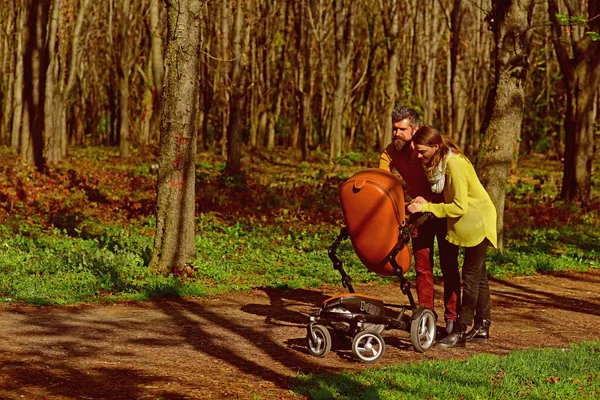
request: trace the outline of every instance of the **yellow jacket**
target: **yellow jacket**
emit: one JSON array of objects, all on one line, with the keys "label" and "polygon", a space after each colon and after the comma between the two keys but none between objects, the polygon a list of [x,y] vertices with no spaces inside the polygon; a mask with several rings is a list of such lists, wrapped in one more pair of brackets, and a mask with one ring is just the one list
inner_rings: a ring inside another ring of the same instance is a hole
[{"label": "yellow jacket", "polygon": [[462,155],[456,155],[449,158],[446,171],[446,183],[443,191],[444,203],[429,203],[423,204],[423,212],[430,212],[439,218],[447,217],[448,230],[446,240],[461,247],[472,247],[477,245],[487,238],[493,246],[497,248],[497,240],[496,223],[497,217],[496,210],[488,194],[479,180],[474,168],[468,159]]}]

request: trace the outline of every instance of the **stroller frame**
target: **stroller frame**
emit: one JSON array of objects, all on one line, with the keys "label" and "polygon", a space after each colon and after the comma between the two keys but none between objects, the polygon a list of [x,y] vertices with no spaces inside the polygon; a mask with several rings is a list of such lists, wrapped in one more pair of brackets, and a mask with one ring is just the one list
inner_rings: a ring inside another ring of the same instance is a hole
[{"label": "stroller frame", "polygon": [[377,361],[385,352],[385,342],[380,334],[385,330],[398,329],[410,332],[411,341],[416,351],[425,353],[434,344],[436,329],[436,314],[426,307],[417,306],[410,288],[410,282],[406,280],[402,268],[396,261],[396,256],[410,241],[412,232],[430,217],[431,213],[425,213],[415,219],[411,217],[405,225],[398,227],[398,241],[389,254],[387,258],[393,269],[395,276],[399,278],[401,292],[408,297],[409,305],[401,305],[385,303],[380,299],[366,295],[355,293],[351,278],[344,270],[342,261],[337,257],[336,252],[341,242],[349,237],[347,226],[342,227],[338,236],[328,250],[328,254],[333,266],[341,275],[343,287],[347,288],[350,293],[331,297],[324,301],[319,309],[311,315],[307,329],[307,343],[310,354],[317,357],[325,357],[332,348],[331,330],[339,340],[350,339],[352,352],[359,361],[368,363]]}]

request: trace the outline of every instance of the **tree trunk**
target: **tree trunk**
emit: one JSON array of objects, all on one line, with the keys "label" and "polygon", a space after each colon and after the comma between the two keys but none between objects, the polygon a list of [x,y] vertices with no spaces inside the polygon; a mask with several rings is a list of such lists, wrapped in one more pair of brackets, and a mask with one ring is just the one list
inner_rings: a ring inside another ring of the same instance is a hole
[{"label": "tree trunk", "polygon": [[498,245],[501,250],[503,244],[503,221],[506,185],[517,145],[517,140],[521,127],[524,103],[524,85],[528,68],[528,57],[531,39],[530,16],[534,4],[534,0],[493,0],[493,30],[496,42],[495,81],[495,92],[492,115],[480,147],[478,162],[478,171],[480,179],[495,205],[497,213]]},{"label": "tree trunk", "polygon": [[[382,19],[386,38],[389,38],[386,48],[388,57],[387,74],[387,82],[385,88],[385,103],[383,119],[383,137],[381,142],[382,146],[381,150],[392,141],[392,123],[391,114],[396,105],[397,93],[398,66],[399,62],[398,50],[399,42],[398,34],[399,34],[400,3],[398,0],[384,3]],[[389,20],[389,25],[386,21]]]},{"label": "tree trunk", "polygon": [[150,122],[150,126],[149,139],[150,143],[154,143],[159,136],[160,120],[160,108],[162,96],[164,68],[163,55],[164,51],[163,46],[163,41],[161,37],[159,28],[160,24],[160,1],[152,1],[150,12],[151,48],[152,79],[154,88],[153,92],[152,101],[153,106],[152,111],[152,116]]},{"label": "tree trunk", "polygon": [[[563,22],[558,20],[559,9],[556,0],[548,0],[548,8],[553,30],[554,46],[559,63],[566,89],[565,140],[564,171],[560,198],[567,201],[576,202],[588,202],[590,198],[592,165],[594,157],[594,127],[597,116],[597,109],[595,105],[597,89],[600,85],[600,40],[593,41],[587,32],[600,32],[600,1],[575,1],[569,4],[568,17],[583,17],[586,11],[589,19],[586,26],[569,26],[566,31],[561,28]],[[565,38],[562,32],[568,32],[571,38]]]},{"label": "tree trunk", "polygon": [[459,125],[458,116],[459,110],[464,110],[464,106],[461,101],[459,92],[461,87],[460,76],[457,72],[459,67],[458,63],[460,51],[461,37],[461,31],[463,12],[461,0],[454,0],[454,2],[450,20],[451,24],[450,53],[450,76],[449,89],[451,94],[450,101],[448,121],[448,128],[446,133],[455,140],[458,144],[464,148],[464,143],[460,144],[460,133],[458,130]]},{"label": "tree trunk", "polygon": [[[282,50],[279,55],[275,51],[271,52],[275,66],[275,74],[268,73],[270,80],[267,83],[273,93],[270,97],[272,100],[271,105],[271,109],[267,110],[266,141],[266,145],[267,149],[271,150],[275,147],[276,141],[276,127],[280,117],[281,113],[283,98],[284,94],[282,89],[285,83],[283,80],[286,67],[286,60],[290,34],[290,29],[287,28],[290,23],[290,2],[286,2],[284,21]],[[274,82],[270,79],[275,79]]]},{"label": "tree trunk", "polygon": [[121,121],[119,129],[119,144],[120,156],[123,158],[128,158],[130,154],[130,143],[129,112],[129,78],[127,72],[123,70],[124,74],[120,77],[119,86],[120,97],[119,102],[120,121]]},{"label": "tree trunk", "polygon": [[227,173],[230,175],[239,175],[241,171],[242,119],[242,103],[244,94],[243,83],[243,70],[242,65],[243,61],[242,46],[244,19],[244,15],[240,0],[236,1],[235,19],[233,37],[233,53],[234,57],[231,80],[232,95],[231,108],[229,117],[229,121],[227,147]]},{"label": "tree trunk", "polygon": [[28,37],[25,49],[25,55],[24,59],[28,61],[24,66],[24,101],[25,105],[24,116],[28,121],[23,123],[22,135],[22,161],[29,164],[33,162],[38,170],[44,169],[46,163],[44,157],[44,136],[45,82],[48,63],[48,53],[44,43],[50,7],[50,1],[39,1],[29,0],[27,4],[28,12],[27,25]]},{"label": "tree trunk", "polygon": [[22,118],[23,110],[24,64],[23,46],[25,33],[24,29],[27,16],[27,10],[23,5],[22,0],[18,11],[17,24],[16,53],[14,91],[13,98],[14,103],[11,136],[11,147],[17,151],[22,144],[21,141]]},{"label": "tree trunk", "polygon": [[167,0],[168,30],[165,61],[166,65],[162,109],[157,202],[157,223],[153,254],[150,263],[150,270],[163,273],[180,271],[197,256],[194,241],[195,231],[195,168],[199,90],[199,74],[200,53],[202,41],[201,32],[202,17],[206,4],[205,0]]},{"label": "tree trunk", "polygon": [[61,8],[61,0],[52,0],[51,14],[48,32],[47,48],[49,57],[49,62],[46,72],[44,120],[44,153],[46,162],[53,164],[61,161],[61,130],[60,107],[61,101],[60,90],[57,86],[60,75],[60,56],[57,51],[58,45],[58,35],[59,19]]},{"label": "tree trunk", "polygon": [[23,11],[23,7],[14,7],[14,9],[9,9],[5,8],[0,11],[0,42],[0,75],[2,75],[0,82],[0,106],[2,114],[0,116],[0,145],[11,143],[11,127],[14,116],[13,115],[17,105],[13,100],[15,89],[17,71],[16,71],[18,60],[22,59],[22,55],[18,49],[21,32],[21,16]]},{"label": "tree trunk", "polygon": [[296,1],[295,6],[296,17],[294,20],[295,25],[296,57],[295,69],[297,105],[297,113],[299,121],[299,141],[298,146],[301,152],[301,161],[306,160],[307,154],[307,138],[312,135],[311,104],[311,91],[310,36],[311,38],[310,26],[307,22],[307,6],[304,1]]},{"label": "tree trunk", "polygon": [[121,16],[120,22],[119,33],[120,50],[119,59],[119,111],[120,115],[119,136],[119,144],[120,156],[123,158],[128,158],[130,153],[129,103],[130,89],[129,84],[130,70],[133,63],[131,55],[132,50],[126,45],[132,42],[128,40],[128,28],[130,16],[130,0],[123,0],[120,12]]},{"label": "tree trunk", "polygon": [[221,78],[220,89],[220,103],[219,108],[221,112],[220,119],[222,134],[220,139],[221,155],[227,156],[227,148],[228,128],[230,109],[230,91],[231,89],[230,74],[231,53],[230,48],[230,23],[232,12],[230,2],[222,1],[220,9],[220,23],[221,27],[220,38],[221,61],[219,64],[219,73]]},{"label": "tree trunk", "polygon": [[354,15],[355,1],[335,0],[335,22],[336,66],[337,71],[336,82],[336,87],[333,99],[333,108],[332,125],[330,137],[330,160],[332,161],[340,158],[342,154],[344,126],[344,115],[348,90],[349,68],[354,46]]},{"label": "tree trunk", "polygon": [[429,5],[423,8],[424,16],[424,26],[426,33],[426,40],[424,41],[425,67],[425,80],[423,84],[423,90],[420,97],[423,99],[424,109],[422,122],[431,126],[434,120],[436,100],[436,79],[437,55],[440,41],[447,31],[447,26],[442,15],[440,8],[439,0],[433,0],[426,3]]}]

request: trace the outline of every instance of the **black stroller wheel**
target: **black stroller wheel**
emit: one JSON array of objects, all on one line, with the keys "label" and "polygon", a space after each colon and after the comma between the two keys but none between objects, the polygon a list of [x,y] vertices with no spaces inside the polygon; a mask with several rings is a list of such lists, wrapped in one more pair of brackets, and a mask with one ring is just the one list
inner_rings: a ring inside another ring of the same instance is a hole
[{"label": "black stroller wheel", "polygon": [[419,307],[412,316],[410,332],[411,334],[411,341],[414,347],[418,352],[423,353],[429,350],[432,346],[434,342],[436,333],[436,319],[434,314],[430,309]]},{"label": "black stroller wheel", "polygon": [[385,343],[380,334],[366,331],[362,331],[355,336],[352,343],[352,352],[361,362],[372,363],[382,357],[385,352]]},{"label": "black stroller wheel", "polygon": [[325,326],[319,325],[312,325],[312,331],[313,335],[311,336],[310,330],[307,336],[307,346],[309,351],[311,355],[318,357],[324,357],[330,352],[332,344],[331,336],[328,330]]}]

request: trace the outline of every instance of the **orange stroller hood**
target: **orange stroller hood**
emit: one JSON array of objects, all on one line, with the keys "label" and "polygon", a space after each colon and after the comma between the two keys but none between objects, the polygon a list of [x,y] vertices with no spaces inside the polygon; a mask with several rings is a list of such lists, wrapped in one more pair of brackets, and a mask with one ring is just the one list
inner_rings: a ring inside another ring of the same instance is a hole
[{"label": "orange stroller hood", "polygon": [[[377,274],[394,276],[393,268],[388,259],[391,251],[398,242],[399,234],[399,228],[404,226],[406,222],[404,202],[404,191],[400,180],[390,172],[376,168],[372,168],[357,173],[350,178],[341,186],[340,197],[343,215],[351,242],[355,252],[360,260],[368,269]],[[412,255],[410,248],[407,244],[398,253],[395,259],[404,274],[410,268]]]}]

